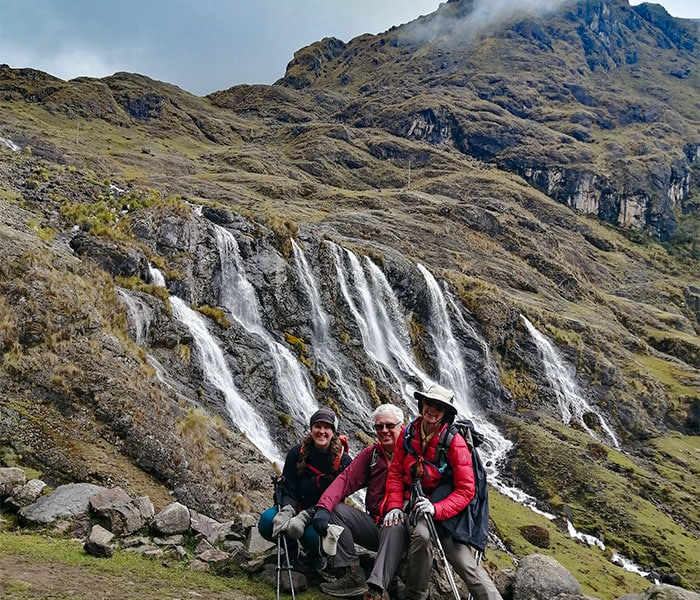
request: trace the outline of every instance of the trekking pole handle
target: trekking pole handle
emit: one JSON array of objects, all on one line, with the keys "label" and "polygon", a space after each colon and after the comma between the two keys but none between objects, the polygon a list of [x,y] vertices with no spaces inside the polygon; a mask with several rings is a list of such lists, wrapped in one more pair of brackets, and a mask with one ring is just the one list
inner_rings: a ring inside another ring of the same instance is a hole
[{"label": "trekking pole handle", "polygon": [[272,475],[271,477],[274,488],[274,492],[273,497],[274,503],[279,510],[281,506],[282,502],[283,493],[282,486],[286,478],[283,476]]}]

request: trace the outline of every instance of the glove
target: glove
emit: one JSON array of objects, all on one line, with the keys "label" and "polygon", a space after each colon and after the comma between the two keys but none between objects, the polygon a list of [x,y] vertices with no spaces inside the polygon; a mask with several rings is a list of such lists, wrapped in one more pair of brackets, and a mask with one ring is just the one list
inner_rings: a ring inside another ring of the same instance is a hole
[{"label": "glove", "polygon": [[279,511],[272,520],[272,536],[275,538],[286,530],[290,519],[294,516],[295,512],[294,508],[290,505],[286,505],[279,510]]},{"label": "glove", "polygon": [[306,528],[312,521],[312,514],[305,510],[299,513],[294,517],[289,520],[285,532],[288,537],[297,540],[302,537]]},{"label": "glove", "polygon": [[312,525],[317,534],[322,537],[325,536],[328,530],[329,523],[331,516],[330,512],[326,508],[322,507],[316,507],[316,511],[313,518]]},{"label": "glove", "polygon": [[401,509],[395,508],[388,512],[385,516],[383,520],[383,527],[389,527],[397,525],[401,522],[402,524],[405,520],[405,515]]},{"label": "glove", "polygon": [[435,515],[435,507],[429,499],[425,497],[421,497],[416,500],[413,508],[414,512],[418,515],[427,515],[431,516],[431,517]]}]

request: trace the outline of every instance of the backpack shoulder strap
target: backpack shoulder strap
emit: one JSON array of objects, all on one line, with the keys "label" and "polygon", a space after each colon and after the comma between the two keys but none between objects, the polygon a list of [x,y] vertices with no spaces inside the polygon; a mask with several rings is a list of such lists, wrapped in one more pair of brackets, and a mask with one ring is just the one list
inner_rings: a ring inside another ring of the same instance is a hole
[{"label": "backpack shoulder strap", "polygon": [[371,473],[378,463],[379,457],[379,448],[378,444],[375,444],[373,448],[369,466],[369,472]]},{"label": "backpack shoulder strap", "polygon": [[416,452],[412,445],[412,440],[415,434],[415,423],[416,419],[414,419],[405,427],[403,435],[403,439],[404,447],[405,451],[413,455],[413,456],[417,456]]},{"label": "backpack shoulder strap", "polygon": [[460,432],[459,428],[453,422],[451,425],[444,429],[440,436],[436,450],[435,465],[440,473],[444,473],[449,467],[447,459],[448,452],[455,435]]}]

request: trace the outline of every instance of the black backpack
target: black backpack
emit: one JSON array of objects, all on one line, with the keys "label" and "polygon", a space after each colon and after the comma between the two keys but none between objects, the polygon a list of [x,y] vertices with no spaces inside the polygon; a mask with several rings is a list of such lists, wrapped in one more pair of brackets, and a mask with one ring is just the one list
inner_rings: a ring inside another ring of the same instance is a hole
[{"label": "black backpack", "polygon": [[[470,451],[474,473],[475,489],[474,497],[463,511],[448,519],[436,522],[436,526],[445,528],[455,541],[468,544],[483,552],[487,544],[489,515],[487,478],[484,466],[477,449],[485,439],[482,433],[475,430],[472,421],[467,419],[457,419],[441,433],[437,446],[435,460],[431,463],[442,475],[442,482],[430,495],[431,501],[437,502],[447,497],[453,488],[452,471],[447,461],[447,454],[455,435],[459,434],[464,438]],[[417,456],[411,444],[415,430],[415,420],[404,429],[404,446],[407,452]]]}]

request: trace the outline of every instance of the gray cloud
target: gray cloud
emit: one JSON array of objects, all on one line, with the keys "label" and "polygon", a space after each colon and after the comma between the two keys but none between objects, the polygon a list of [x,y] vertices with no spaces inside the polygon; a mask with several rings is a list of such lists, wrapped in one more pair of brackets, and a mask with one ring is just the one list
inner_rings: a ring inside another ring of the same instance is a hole
[{"label": "gray cloud", "polygon": [[463,13],[463,17],[457,21],[452,17],[453,13],[446,8],[439,11],[432,17],[417,22],[407,30],[405,35],[413,42],[439,38],[443,34],[450,33],[460,39],[461,43],[473,41],[482,34],[511,20],[521,18],[529,14],[544,15],[553,13],[565,6],[575,4],[577,0],[463,0],[463,6],[459,8]]},{"label": "gray cloud", "polygon": [[[65,79],[84,75],[100,77],[119,71],[136,72],[177,85],[193,93],[204,94],[240,83],[271,83],[283,75],[287,63],[298,49],[324,37],[333,36],[345,41],[364,33],[377,33],[438,9],[438,0],[222,0],[0,0],[0,62],[15,67],[34,67]],[[473,27],[491,25],[512,10],[543,10],[557,0],[476,0]]]}]

